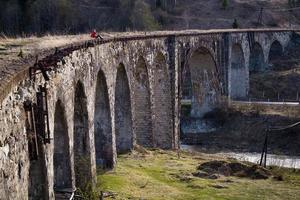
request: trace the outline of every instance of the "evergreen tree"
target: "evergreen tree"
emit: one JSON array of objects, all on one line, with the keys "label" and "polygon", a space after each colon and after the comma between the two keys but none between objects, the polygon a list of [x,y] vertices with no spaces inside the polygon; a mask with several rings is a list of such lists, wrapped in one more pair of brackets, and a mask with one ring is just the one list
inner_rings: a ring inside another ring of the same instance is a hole
[{"label": "evergreen tree", "polygon": [[222,7],[224,9],[226,9],[228,6],[228,0],[223,0]]},{"label": "evergreen tree", "polygon": [[131,18],[131,21],[133,25],[133,29],[138,30],[154,30],[160,27],[159,26],[159,25],[155,20],[152,14],[150,9],[150,5],[141,0],[137,0],[134,7]]}]

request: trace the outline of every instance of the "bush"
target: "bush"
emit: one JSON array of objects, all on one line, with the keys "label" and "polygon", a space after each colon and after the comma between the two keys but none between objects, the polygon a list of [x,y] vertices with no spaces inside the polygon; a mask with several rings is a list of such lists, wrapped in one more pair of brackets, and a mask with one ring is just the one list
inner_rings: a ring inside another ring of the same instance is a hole
[{"label": "bush", "polygon": [[240,27],[239,26],[237,20],[238,19],[234,19],[234,21],[232,25],[232,28],[236,29]]}]

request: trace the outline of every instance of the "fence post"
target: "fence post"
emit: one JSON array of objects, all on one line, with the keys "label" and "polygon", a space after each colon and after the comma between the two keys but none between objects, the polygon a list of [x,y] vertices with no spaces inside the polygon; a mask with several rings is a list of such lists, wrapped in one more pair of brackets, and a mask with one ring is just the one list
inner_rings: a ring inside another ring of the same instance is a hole
[{"label": "fence post", "polygon": [[269,126],[266,130],[265,138],[262,151],[261,155],[260,164],[259,162],[260,166],[266,167],[267,161],[267,150],[268,146],[267,142],[268,144],[268,140]]},{"label": "fence post", "polygon": [[100,200],[104,200],[104,194],[102,190],[100,193]]}]

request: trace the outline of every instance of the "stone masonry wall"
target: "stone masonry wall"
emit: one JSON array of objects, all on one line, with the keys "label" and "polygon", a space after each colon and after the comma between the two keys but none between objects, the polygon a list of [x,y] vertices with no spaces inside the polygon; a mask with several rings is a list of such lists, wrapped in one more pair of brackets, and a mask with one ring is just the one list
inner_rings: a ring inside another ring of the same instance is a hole
[{"label": "stone masonry wall", "polygon": [[[36,102],[36,95],[39,85],[44,85],[45,81],[41,74],[37,75],[35,82],[27,78],[22,78],[10,87],[9,91],[0,103],[0,199],[54,199],[54,184],[73,188],[77,187],[75,179],[75,162],[79,162],[74,157],[74,140],[78,136],[73,134],[84,125],[87,150],[88,173],[91,177],[91,183],[96,183],[96,163],[109,163],[110,167],[114,166],[117,154],[116,143],[116,126],[115,121],[117,116],[115,107],[117,71],[119,66],[123,65],[128,82],[129,92],[127,100],[130,99],[131,108],[132,126],[132,146],[137,144],[162,148],[178,148],[180,117],[180,74],[181,64],[189,63],[190,55],[204,46],[216,63],[216,78],[220,83],[220,91],[223,91],[223,87],[234,87],[229,81],[228,86],[222,78],[227,76],[228,71],[220,69],[220,55],[218,51],[218,45],[222,38],[222,34],[214,33],[210,34],[180,35],[163,35],[158,37],[117,40],[75,50],[58,62],[58,67],[48,73],[51,80],[47,82],[48,94],[48,106],[51,144],[44,144],[42,140],[38,140],[40,153],[38,161],[29,160],[27,124],[23,104],[27,99]],[[108,134],[104,143],[95,142],[95,134],[100,134],[94,118],[100,118],[96,106],[104,102],[106,110],[102,116],[110,116],[101,130]],[[264,41],[269,45],[276,38],[285,45],[289,34],[285,33],[256,33],[256,37],[259,42]],[[247,45],[247,40],[242,34],[232,33],[230,37],[232,41],[236,40],[240,42],[244,53],[246,70],[248,69],[249,55],[250,50]],[[107,88],[107,94],[101,94],[102,88],[96,91],[97,85],[103,83],[97,79],[100,69]],[[82,91],[84,98],[80,100],[80,104],[75,103],[76,86],[80,81],[82,85]],[[75,112],[83,109],[86,114],[83,124],[80,120],[74,125]],[[106,156],[97,159],[96,152],[103,152],[94,144],[107,146]],[[62,167],[57,155],[62,155],[64,162],[70,163],[69,166]],[[244,83],[248,92],[248,72],[246,72]],[[57,178],[63,171],[68,171],[64,179]],[[102,99],[96,102],[96,94],[107,96]],[[268,46],[263,44],[265,57],[267,57]],[[141,69],[140,59],[145,67]],[[184,58],[181,52],[187,52]],[[142,107],[145,107],[145,112],[141,112]],[[35,186],[40,184],[40,188]]]}]

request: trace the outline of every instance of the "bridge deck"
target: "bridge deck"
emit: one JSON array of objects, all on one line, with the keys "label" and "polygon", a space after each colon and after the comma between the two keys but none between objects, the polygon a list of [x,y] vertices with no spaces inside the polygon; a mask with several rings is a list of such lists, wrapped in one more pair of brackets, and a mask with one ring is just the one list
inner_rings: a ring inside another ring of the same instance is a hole
[{"label": "bridge deck", "polygon": [[[203,35],[209,34],[232,33],[257,32],[288,32],[292,31],[296,32],[300,32],[300,28],[269,28],[265,29],[222,29],[200,30],[165,31],[143,32],[106,33],[103,33],[104,41],[90,40],[89,35],[65,36],[54,36],[59,42],[46,37],[37,39],[30,38],[22,40],[21,44],[19,43],[8,43],[13,39],[4,39],[0,40],[0,103],[10,90],[14,86],[21,80],[24,80],[28,75],[28,71],[29,67],[33,66],[35,61],[35,55],[39,55],[39,59],[49,58],[54,52],[56,46],[63,51],[67,49],[73,51],[84,47],[87,42],[94,45],[99,44],[113,42],[148,39],[163,38],[171,36],[181,37]],[[17,56],[20,51],[21,48],[25,58],[21,58]],[[5,48],[7,44],[11,47],[7,52]],[[45,45],[46,42],[50,45]]]}]

